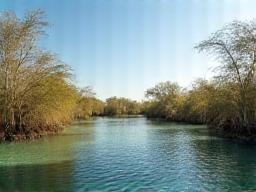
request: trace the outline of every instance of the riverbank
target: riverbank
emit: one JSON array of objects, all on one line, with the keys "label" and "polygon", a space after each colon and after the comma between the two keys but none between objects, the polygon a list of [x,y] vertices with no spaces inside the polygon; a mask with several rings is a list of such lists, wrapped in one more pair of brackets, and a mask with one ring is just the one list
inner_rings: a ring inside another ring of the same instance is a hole
[{"label": "riverbank", "polygon": [[[196,122],[184,121],[174,121],[169,119],[161,118],[157,118],[147,117],[144,115],[117,115],[113,116],[97,116],[91,117],[87,119],[82,119],[73,121],[70,125],[78,125],[93,121],[95,121],[99,118],[108,119],[118,119],[116,120],[123,118],[127,119],[132,118],[141,118],[145,117],[148,120],[158,123],[164,122],[167,123],[174,123],[182,125],[204,125],[208,127],[209,133],[210,134],[217,137],[230,140],[236,142],[241,143],[256,144],[256,135],[242,135],[234,134],[234,133],[208,126],[205,124]],[[65,125],[59,126],[50,126],[24,133],[19,133],[5,136],[3,129],[0,129],[0,142],[17,142],[27,140],[34,140],[39,139],[45,136],[58,134],[63,131],[63,129],[68,126],[63,126]]]},{"label": "riverbank", "polygon": [[35,129],[37,130],[22,133],[18,133],[12,134],[11,135],[5,134],[3,130],[0,130],[0,142],[17,142],[27,140],[35,140],[41,138],[45,136],[58,134],[59,133],[63,130],[65,126],[47,126],[49,127],[45,127],[42,129]]},{"label": "riverbank", "polygon": [[145,117],[142,115],[116,115],[114,116],[96,116],[90,117],[86,119],[78,119],[73,122],[66,125],[45,126],[40,128],[38,128],[32,131],[22,132],[11,134],[12,135],[5,134],[3,129],[0,129],[0,142],[17,142],[27,140],[34,140],[39,139],[45,136],[50,135],[55,135],[60,133],[63,129],[69,125],[71,125],[83,123],[87,122],[90,120],[94,120],[98,118],[98,117],[107,118],[138,118]]}]

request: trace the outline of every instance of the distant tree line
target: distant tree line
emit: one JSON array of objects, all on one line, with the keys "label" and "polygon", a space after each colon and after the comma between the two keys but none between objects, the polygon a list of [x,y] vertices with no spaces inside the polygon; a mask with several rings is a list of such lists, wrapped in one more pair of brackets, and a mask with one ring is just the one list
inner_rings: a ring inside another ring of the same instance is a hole
[{"label": "distant tree line", "polygon": [[100,100],[95,97],[95,93],[93,92],[92,88],[88,86],[82,89],[78,90],[78,98],[74,112],[74,118],[79,120],[86,119],[87,119],[93,116],[99,116],[103,115],[104,110],[104,106],[105,106],[104,102]]},{"label": "distant tree line", "polygon": [[127,98],[123,98],[111,97],[106,100],[106,104],[104,110],[104,115],[109,116],[114,116],[131,115],[137,115],[141,113],[141,105],[139,102],[128,99]]},{"label": "distant tree line", "polygon": [[141,103],[125,98],[109,97],[105,102],[96,98],[95,95],[90,87],[86,87],[86,88],[79,91],[79,97],[77,105],[75,109],[75,111],[74,115],[75,119],[87,119],[94,116],[104,116],[117,117],[131,115],[137,115],[141,114]]}]

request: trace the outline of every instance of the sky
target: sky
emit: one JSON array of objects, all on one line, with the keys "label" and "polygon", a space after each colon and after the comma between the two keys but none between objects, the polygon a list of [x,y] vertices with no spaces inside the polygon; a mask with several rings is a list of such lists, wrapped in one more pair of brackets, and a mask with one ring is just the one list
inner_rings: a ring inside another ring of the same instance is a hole
[{"label": "sky", "polygon": [[176,82],[185,87],[189,87],[196,78],[209,78],[213,75],[212,70],[218,63],[214,59],[195,50],[194,46],[224,25],[234,20],[250,21],[256,18],[256,0],[250,0],[0,0],[0,11],[12,10],[21,18],[28,10],[42,9],[45,13],[45,18],[51,25],[46,31],[48,35],[39,42],[40,46],[57,54],[59,59],[71,66],[75,75],[74,82],[78,87],[92,86],[99,98],[104,99],[112,96],[125,97],[139,100],[143,99],[145,91],[159,82],[168,81]]}]

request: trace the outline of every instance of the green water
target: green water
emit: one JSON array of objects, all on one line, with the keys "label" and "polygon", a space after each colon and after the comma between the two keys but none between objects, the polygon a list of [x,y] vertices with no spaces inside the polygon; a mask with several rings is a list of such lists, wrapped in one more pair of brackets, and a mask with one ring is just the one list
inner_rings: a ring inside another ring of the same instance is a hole
[{"label": "green water", "polygon": [[126,118],[120,119],[101,118],[72,125],[59,135],[46,137],[37,141],[29,142],[4,144],[0,144],[0,191],[127,191],[237,191],[256,190],[256,146],[235,143],[209,135],[208,130],[203,126],[150,121],[143,118]]}]

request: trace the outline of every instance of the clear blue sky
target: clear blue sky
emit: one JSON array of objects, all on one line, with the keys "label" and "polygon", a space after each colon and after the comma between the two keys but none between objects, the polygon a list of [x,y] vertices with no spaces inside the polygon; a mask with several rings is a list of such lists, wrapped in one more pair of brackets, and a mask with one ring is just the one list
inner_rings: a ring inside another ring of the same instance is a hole
[{"label": "clear blue sky", "polygon": [[251,20],[256,18],[256,0],[250,0],[0,0],[0,10],[14,10],[20,17],[28,10],[40,8],[46,12],[46,18],[53,25],[47,31],[49,36],[41,41],[41,45],[57,53],[60,59],[73,67],[76,76],[75,83],[79,86],[92,85],[99,97],[104,99],[114,95],[128,97],[135,99],[143,99],[145,90],[159,82],[168,80],[177,82],[184,86],[189,86],[192,81],[199,77],[211,77],[211,69],[216,63],[204,55],[197,53],[193,48],[195,44],[206,38],[213,32],[225,24],[235,19],[244,20]]}]

